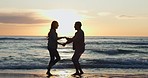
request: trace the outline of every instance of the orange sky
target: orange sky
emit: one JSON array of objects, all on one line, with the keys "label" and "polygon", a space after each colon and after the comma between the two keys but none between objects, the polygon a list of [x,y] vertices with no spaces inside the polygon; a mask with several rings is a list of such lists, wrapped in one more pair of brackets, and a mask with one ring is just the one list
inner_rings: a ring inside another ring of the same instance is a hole
[{"label": "orange sky", "polygon": [[74,35],[75,31],[73,25],[74,27],[74,22],[79,21],[81,21],[83,26],[81,27],[84,31],[86,36],[148,36],[148,30],[147,32],[148,26],[148,14],[147,16],[148,10],[148,1],[146,0],[140,1],[142,0],[92,0],[87,0],[83,1],[77,0],[73,0],[69,1],[65,0],[62,1],[54,0],[45,1],[41,0],[35,1],[37,0],[23,1],[17,0],[9,1],[5,0],[1,0],[0,7],[0,36],[46,36],[49,31],[51,21],[56,20],[58,21],[60,26],[57,30],[59,36],[70,36]]}]

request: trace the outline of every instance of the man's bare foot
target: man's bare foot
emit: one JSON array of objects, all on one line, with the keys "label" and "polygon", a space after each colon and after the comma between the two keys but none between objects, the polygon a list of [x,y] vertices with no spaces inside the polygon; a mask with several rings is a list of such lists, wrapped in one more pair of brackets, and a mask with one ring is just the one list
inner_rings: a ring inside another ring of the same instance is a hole
[{"label": "man's bare foot", "polygon": [[50,73],[45,73],[49,76],[54,76]]},{"label": "man's bare foot", "polygon": [[46,73],[48,76],[52,76],[52,74],[48,71]]},{"label": "man's bare foot", "polygon": [[75,72],[77,73],[72,74],[72,76],[79,75],[81,74],[79,73]]},{"label": "man's bare foot", "polygon": [[84,72],[82,71],[78,74],[84,74]]}]

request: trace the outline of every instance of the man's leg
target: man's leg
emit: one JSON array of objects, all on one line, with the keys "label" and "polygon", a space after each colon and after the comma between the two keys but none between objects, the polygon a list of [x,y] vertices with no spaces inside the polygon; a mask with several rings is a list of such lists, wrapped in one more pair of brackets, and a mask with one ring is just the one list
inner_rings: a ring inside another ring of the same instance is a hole
[{"label": "man's leg", "polygon": [[84,72],[82,70],[81,66],[79,62],[79,60],[84,51],[83,47],[82,49],[79,49],[75,50],[75,52],[72,58],[72,60],[76,69],[76,73],[78,71],[79,74],[83,74]]},{"label": "man's leg", "polygon": [[72,58],[72,62],[74,63],[74,66],[76,70],[76,73],[73,74],[75,75],[79,74],[80,65],[79,61],[78,61],[81,55],[79,53],[75,52]]}]

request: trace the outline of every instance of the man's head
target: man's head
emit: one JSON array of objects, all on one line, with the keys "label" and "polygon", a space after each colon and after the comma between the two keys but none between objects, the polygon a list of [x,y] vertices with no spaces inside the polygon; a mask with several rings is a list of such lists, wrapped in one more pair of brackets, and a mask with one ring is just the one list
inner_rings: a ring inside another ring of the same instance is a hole
[{"label": "man's head", "polygon": [[76,21],[78,22],[75,22],[74,28],[76,29],[74,30],[80,30],[82,25],[80,21]]}]

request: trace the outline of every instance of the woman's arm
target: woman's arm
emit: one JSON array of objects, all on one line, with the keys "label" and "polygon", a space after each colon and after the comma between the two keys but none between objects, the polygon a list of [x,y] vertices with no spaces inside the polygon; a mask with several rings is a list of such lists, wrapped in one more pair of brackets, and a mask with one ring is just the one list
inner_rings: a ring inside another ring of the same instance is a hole
[{"label": "woman's arm", "polygon": [[64,38],[67,38],[65,37],[58,37],[57,40]]}]

